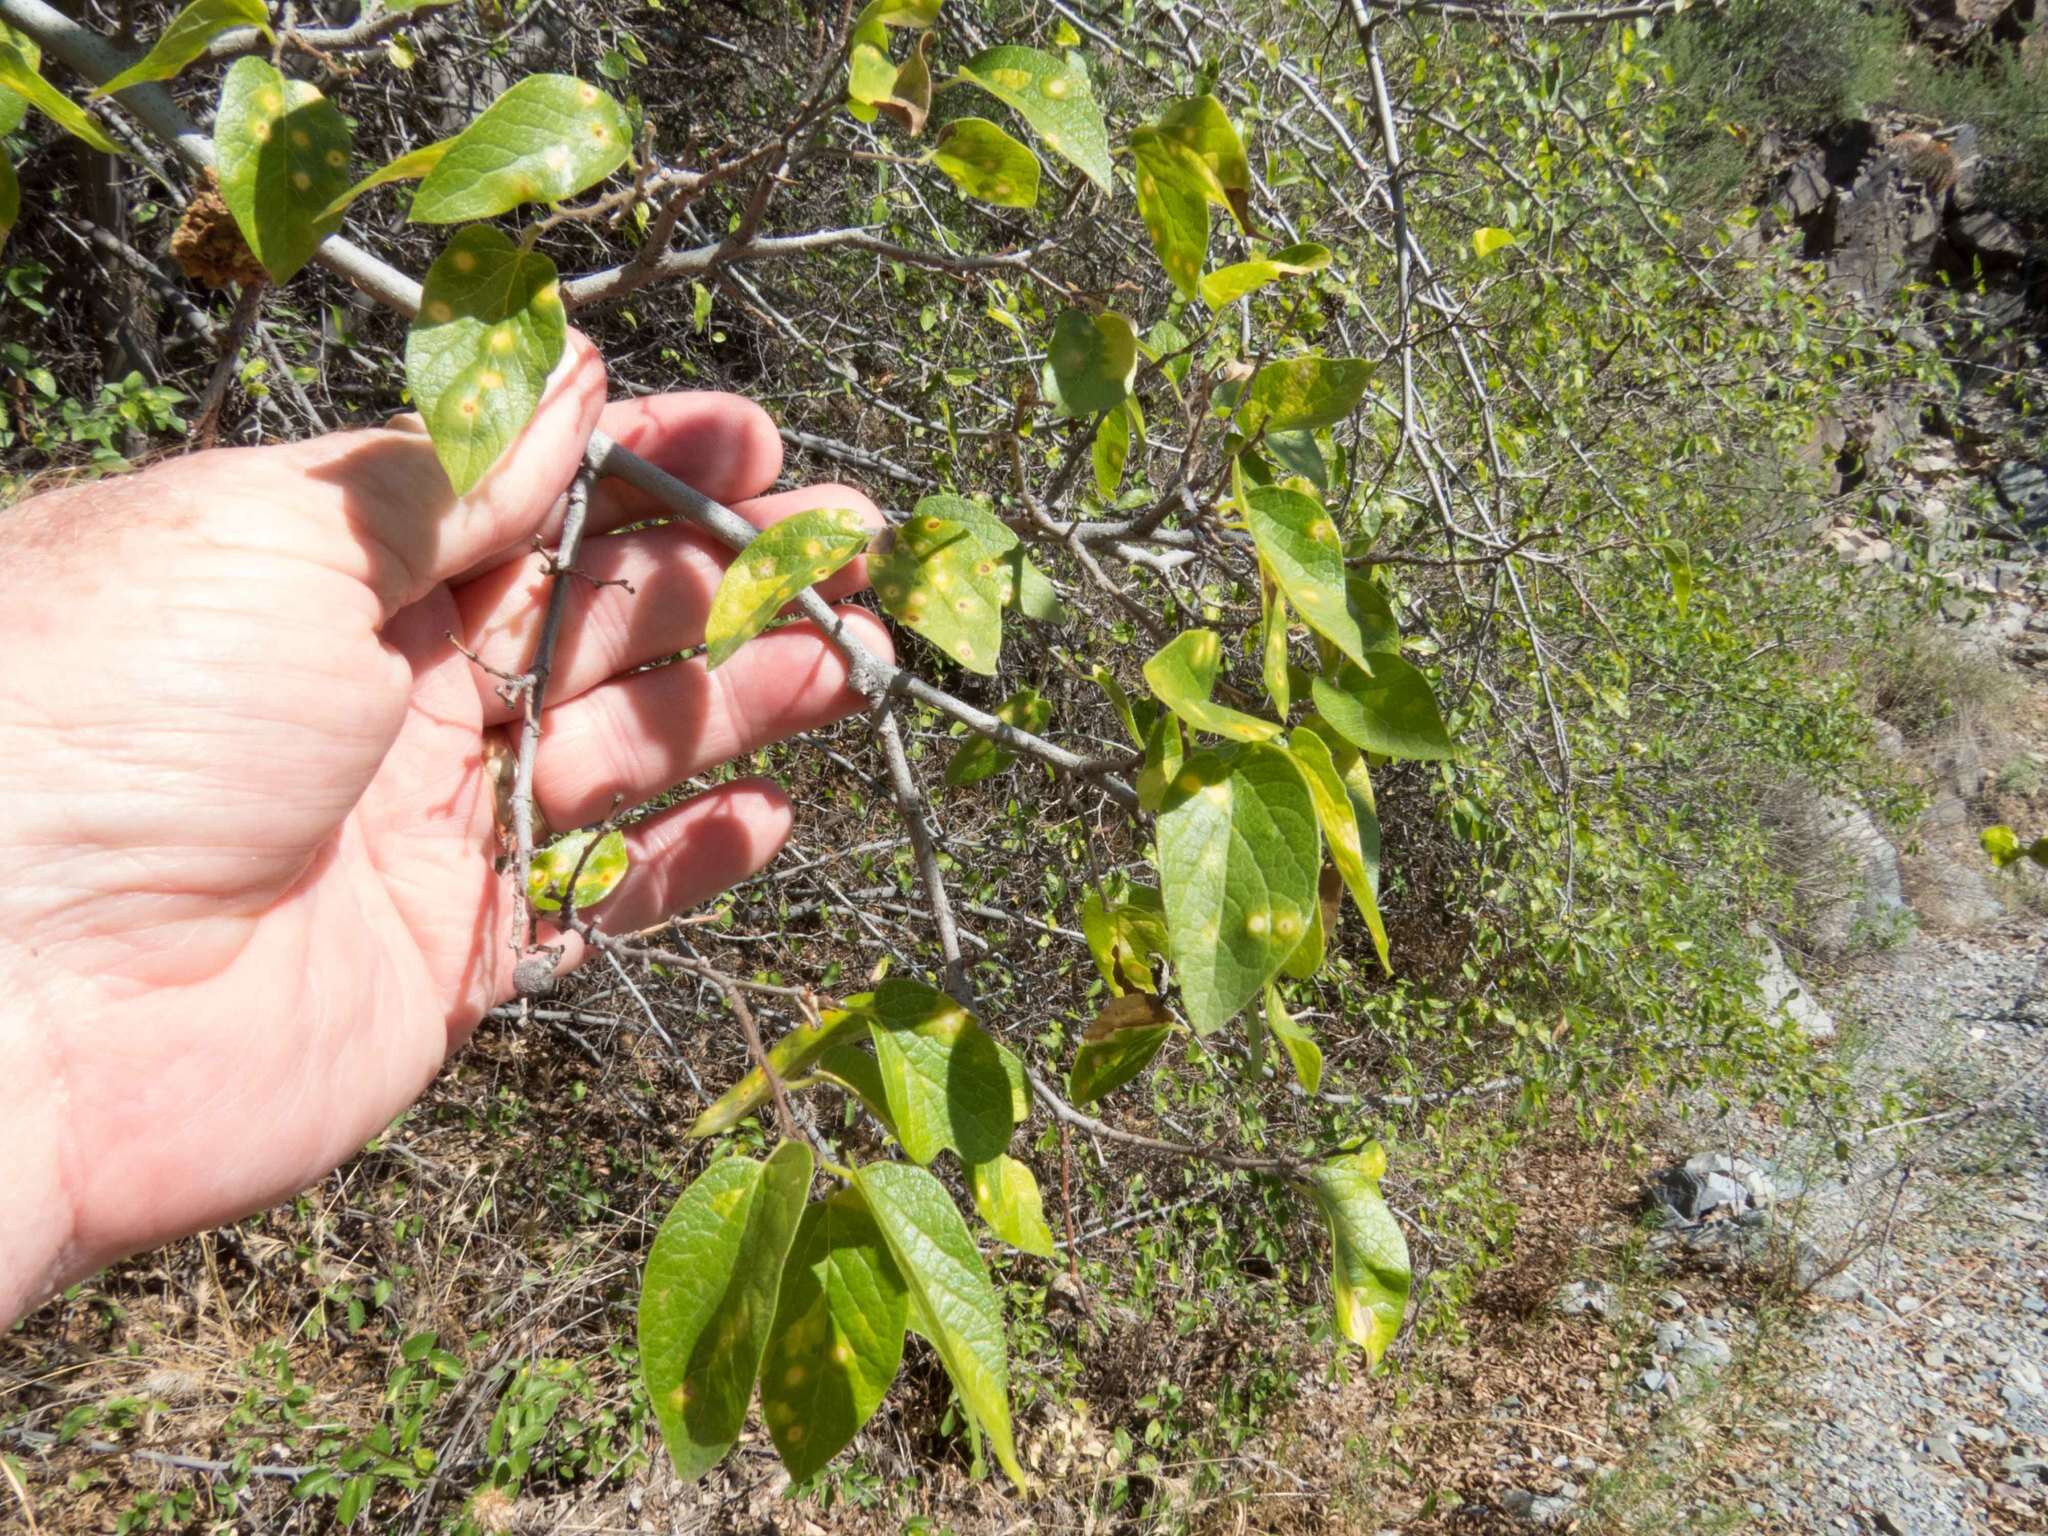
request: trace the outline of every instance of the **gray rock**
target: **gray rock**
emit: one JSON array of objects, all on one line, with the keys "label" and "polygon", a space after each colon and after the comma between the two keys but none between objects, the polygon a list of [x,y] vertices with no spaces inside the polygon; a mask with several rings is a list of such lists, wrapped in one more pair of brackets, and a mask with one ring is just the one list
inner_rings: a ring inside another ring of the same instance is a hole
[{"label": "gray rock", "polygon": [[1809,1040],[1824,1041],[1835,1039],[1836,1025],[1832,1017],[1813,997],[1790,967],[1774,940],[1759,928],[1751,928],[1763,947],[1762,972],[1759,978],[1760,1011],[1766,1018],[1787,1017]]},{"label": "gray rock", "polygon": [[1616,1299],[1612,1288],[1604,1283],[1596,1282],[1572,1281],[1560,1287],[1553,1301],[1554,1309],[1563,1315],[1574,1316],[1588,1313],[1603,1317],[1611,1315]]},{"label": "gray rock", "polygon": [[1538,1528],[1554,1528],[1564,1525],[1574,1517],[1577,1511],[1576,1500],[1564,1495],[1538,1495],[1523,1489],[1508,1489],[1501,1496],[1502,1506],[1512,1515]]},{"label": "gray rock", "polygon": [[2048,526],[2048,460],[2014,461],[2002,465],[1994,477],[1994,486],[2000,503],[2013,514],[2022,529],[2029,532]]}]

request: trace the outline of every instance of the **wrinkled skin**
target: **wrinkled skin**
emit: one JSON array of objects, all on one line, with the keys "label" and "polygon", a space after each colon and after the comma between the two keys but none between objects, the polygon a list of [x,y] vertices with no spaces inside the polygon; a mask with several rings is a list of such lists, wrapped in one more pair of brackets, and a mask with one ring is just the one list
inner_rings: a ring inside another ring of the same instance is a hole
[{"label": "wrinkled skin", "polygon": [[[534,543],[552,544],[583,444],[596,425],[761,524],[813,506],[845,506],[880,521],[859,493],[831,485],[763,496],[780,470],[780,440],[761,410],[730,395],[675,395],[605,406],[603,364],[575,337],[536,420],[476,491],[455,500],[415,422],[280,447],[196,453],[136,474],[38,497],[0,515],[0,841],[11,873],[0,900],[0,1322],[119,1255],[274,1204],[329,1172],[412,1102],[485,1011],[512,991],[511,886],[500,873],[483,739],[514,713],[449,635],[506,673],[527,666],[549,585]],[[699,660],[634,672],[698,641],[723,559],[703,537],[670,527],[615,531],[654,512],[634,491],[607,481],[594,493],[583,572],[633,588],[577,581],[555,668],[536,771],[536,801],[556,828],[590,823],[754,748],[859,709],[838,655],[807,625],[771,631],[710,675]],[[790,830],[790,804],[770,783],[739,779],[640,822],[629,834],[633,870],[597,915],[617,933],[647,926],[756,872]],[[868,646],[888,656],[887,635],[869,614],[848,610]],[[830,582],[828,596],[865,584],[858,561]],[[550,934],[572,967],[583,947]]]}]

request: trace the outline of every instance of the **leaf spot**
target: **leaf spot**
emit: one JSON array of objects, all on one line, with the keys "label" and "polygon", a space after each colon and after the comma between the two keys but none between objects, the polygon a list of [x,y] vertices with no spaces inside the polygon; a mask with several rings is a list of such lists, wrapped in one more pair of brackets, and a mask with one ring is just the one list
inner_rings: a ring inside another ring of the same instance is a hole
[{"label": "leaf spot", "polygon": [[456,250],[451,257],[452,263],[456,270],[462,272],[469,272],[474,270],[477,264],[477,259],[474,253],[468,250]]},{"label": "leaf spot", "polygon": [[303,149],[310,147],[311,141],[310,135],[302,129],[293,129],[289,135],[291,144],[295,147]]},{"label": "leaf spot", "polygon": [[308,172],[300,170],[292,172],[290,180],[295,189],[302,192],[310,189],[312,180]]},{"label": "leaf spot", "polygon": [[330,168],[341,169],[346,165],[347,157],[343,152],[337,149],[326,151],[324,158],[325,162]]},{"label": "leaf spot", "polygon": [[492,390],[502,387],[504,383],[504,375],[494,370],[486,369],[479,372],[477,380],[479,388],[485,390]]},{"label": "leaf spot", "polygon": [[800,1364],[791,1366],[784,1372],[783,1379],[785,1386],[794,1387],[799,1385],[805,1380],[807,1373],[804,1367]]},{"label": "leaf spot", "polygon": [[454,313],[452,306],[443,300],[434,300],[425,307],[428,319],[435,323],[445,323],[453,319]]},{"label": "leaf spot", "polygon": [[493,352],[502,353],[509,352],[515,347],[517,338],[512,328],[508,325],[501,325],[494,328],[489,339],[489,347]]},{"label": "leaf spot", "polygon": [[775,566],[772,560],[764,559],[755,562],[752,567],[754,576],[757,580],[764,581],[770,580],[775,574]]}]

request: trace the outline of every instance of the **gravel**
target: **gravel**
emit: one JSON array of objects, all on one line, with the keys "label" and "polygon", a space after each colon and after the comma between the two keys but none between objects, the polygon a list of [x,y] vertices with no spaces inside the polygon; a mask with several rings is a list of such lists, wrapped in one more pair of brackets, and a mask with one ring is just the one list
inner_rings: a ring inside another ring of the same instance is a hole
[{"label": "gravel", "polygon": [[[1916,933],[1823,999],[1839,1020],[1857,1022],[1844,1051],[1867,1109],[1886,1124],[1860,1142],[1845,1172],[1822,1137],[1773,1142],[1771,1129],[1750,1124],[1742,1154],[1773,1170],[1781,1196],[1758,1213],[1762,1224],[1724,1222],[1666,1235],[1669,1241],[1790,1255],[1800,1278],[1838,1300],[1821,1308],[1805,1329],[1813,1366],[1788,1389],[1809,1413],[1785,1424],[1747,1480],[1767,1524],[1783,1530],[1919,1535],[2048,1531],[2048,1097],[2048,923],[2022,918],[1988,935],[1945,938]],[[1699,1327],[1666,1323],[1657,1332],[1658,1353],[1702,1370],[1727,1363],[1730,1347]]]}]

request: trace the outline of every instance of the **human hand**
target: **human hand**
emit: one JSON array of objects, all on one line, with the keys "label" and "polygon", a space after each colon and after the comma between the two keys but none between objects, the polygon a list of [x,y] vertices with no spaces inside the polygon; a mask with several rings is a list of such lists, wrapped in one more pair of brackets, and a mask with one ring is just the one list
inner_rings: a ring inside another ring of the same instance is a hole
[{"label": "human hand", "polygon": [[[457,501],[416,421],[280,447],[207,452],[32,500],[0,516],[0,845],[10,871],[0,903],[0,1323],[119,1255],[271,1205],[324,1176],[414,1099],[483,1013],[512,990],[511,878],[499,873],[485,735],[516,714],[450,633],[489,667],[517,673],[528,665],[550,585],[534,541],[553,545],[568,484],[595,427],[762,525],[808,507],[849,506],[880,525],[866,497],[832,485],[765,496],[781,465],[780,439],[763,411],[733,395],[680,394],[606,405],[603,363],[575,336],[537,416],[483,483]],[[635,672],[697,642],[725,559],[704,537],[672,525],[610,533],[655,511],[627,486],[601,481],[591,499],[586,543],[547,697],[534,798],[555,828],[585,825],[760,746],[860,709],[840,655],[808,624],[764,634],[711,675],[698,660]],[[628,833],[632,871],[594,917],[623,933],[700,902],[764,866],[788,835],[790,805],[770,783],[741,779],[643,821]],[[853,608],[850,625],[878,655],[892,654],[880,622]],[[865,584],[858,560],[824,586],[831,597]],[[579,939],[543,931],[569,968],[583,955]]]}]

